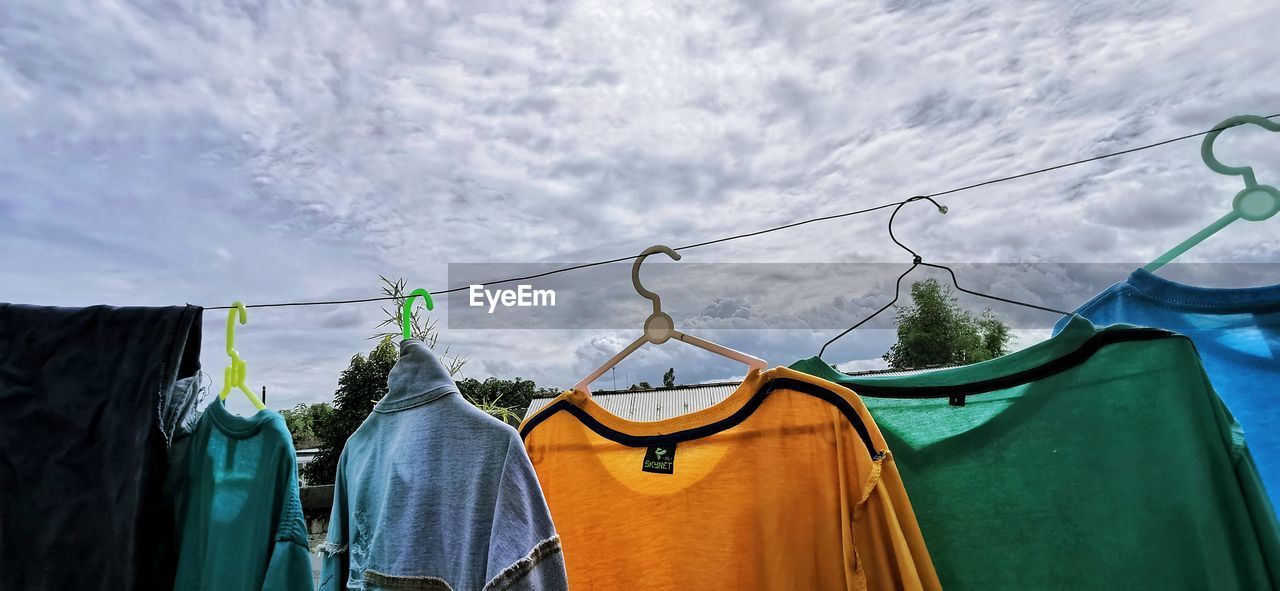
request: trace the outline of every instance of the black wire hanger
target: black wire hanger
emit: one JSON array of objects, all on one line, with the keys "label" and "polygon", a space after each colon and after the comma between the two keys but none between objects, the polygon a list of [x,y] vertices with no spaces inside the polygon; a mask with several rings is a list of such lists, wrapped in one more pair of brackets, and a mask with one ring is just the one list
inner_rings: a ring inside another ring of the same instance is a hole
[{"label": "black wire hanger", "polygon": [[905,200],[897,205],[890,216],[888,223],[888,233],[891,240],[898,246],[912,255],[913,259],[912,265],[898,277],[893,298],[889,303],[826,342],[820,350],[818,357],[821,358],[826,348],[837,340],[868,322],[889,308],[895,305],[900,296],[902,281],[905,277],[918,267],[928,267],[947,271],[955,288],[962,292],[984,298],[1066,316],[1073,315],[1071,313],[1035,304],[1008,299],[967,289],[960,286],[952,269],[947,266],[923,262],[922,257],[897,239],[893,231],[893,223],[896,216],[901,209],[909,203],[921,200],[926,200],[936,206],[939,212],[943,214],[947,213],[948,209],[936,202],[933,198],[926,196],[916,196]]}]

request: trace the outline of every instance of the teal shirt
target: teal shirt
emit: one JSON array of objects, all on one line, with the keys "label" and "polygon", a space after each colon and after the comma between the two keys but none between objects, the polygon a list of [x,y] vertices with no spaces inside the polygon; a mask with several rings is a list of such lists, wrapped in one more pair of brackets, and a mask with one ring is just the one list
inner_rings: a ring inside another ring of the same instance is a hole
[{"label": "teal shirt", "polygon": [[179,556],[174,590],[182,591],[310,590],[314,589],[305,524],[299,498],[295,450],[282,416],[266,409],[246,418],[230,413],[215,397],[190,434],[175,442],[172,453],[170,488],[176,500],[176,528]]},{"label": "teal shirt", "polygon": [[1280,532],[1239,426],[1210,385],[1191,341],[1172,332],[1119,325],[1100,330],[1078,316],[1052,339],[1000,358],[963,367],[892,377],[847,376],[815,357],[795,363],[792,368],[842,384],[860,394],[892,452],[943,588],[951,590],[1096,589],[1177,589],[1264,590],[1280,588]]}]

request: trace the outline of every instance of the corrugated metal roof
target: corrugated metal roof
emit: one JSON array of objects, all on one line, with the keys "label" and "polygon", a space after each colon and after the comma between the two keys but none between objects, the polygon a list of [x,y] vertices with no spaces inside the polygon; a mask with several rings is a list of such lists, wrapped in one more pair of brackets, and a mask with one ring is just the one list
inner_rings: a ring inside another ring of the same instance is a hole
[{"label": "corrugated metal roof", "polygon": [[553,399],[551,398],[533,398],[531,401],[524,418],[527,418],[543,408]]},{"label": "corrugated metal roof", "polygon": [[855,372],[843,372],[850,376],[857,377],[894,377],[915,375],[934,372],[961,366],[955,365],[946,365],[914,369],[897,370],[891,369],[870,370]]},{"label": "corrugated metal roof", "polygon": [[[635,421],[658,421],[705,409],[724,400],[738,388],[741,381],[706,384],[698,384],[656,388],[649,390],[596,391],[592,393],[593,400],[611,413],[625,419]],[[935,367],[909,370],[874,370],[848,373],[852,376],[885,377],[904,376],[937,371],[948,367]],[[525,416],[527,418],[547,405],[553,398],[536,398],[531,401]]]},{"label": "corrugated metal roof", "polygon": [[[592,393],[592,399],[607,411],[625,419],[635,421],[658,421],[705,409],[727,398],[738,388],[740,382],[709,383],[639,391],[597,391]],[[531,401],[526,418],[547,405],[554,398],[536,398]]]}]

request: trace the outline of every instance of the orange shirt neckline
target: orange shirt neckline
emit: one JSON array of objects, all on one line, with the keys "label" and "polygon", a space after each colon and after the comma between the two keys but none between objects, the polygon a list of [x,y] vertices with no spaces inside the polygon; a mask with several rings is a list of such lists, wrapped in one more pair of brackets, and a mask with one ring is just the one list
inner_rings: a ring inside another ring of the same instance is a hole
[{"label": "orange shirt neckline", "polygon": [[710,425],[734,415],[751,400],[763,384],[769,381],[777,368],[762,371],[754,369],[749,372],[742,383],[732,394],[721,401],[707,408],[657,421],[635,421],[623,418],[610,412],[585,393],[575,390],[566,392],[561,398],[579,408],[607,428],[629,435],[642,437],[667,435]]}]

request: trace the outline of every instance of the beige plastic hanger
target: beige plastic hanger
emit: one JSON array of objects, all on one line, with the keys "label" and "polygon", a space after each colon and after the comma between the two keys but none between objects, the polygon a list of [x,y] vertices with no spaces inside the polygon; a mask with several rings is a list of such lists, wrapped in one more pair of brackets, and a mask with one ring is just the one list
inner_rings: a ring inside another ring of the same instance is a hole
[{"label": "beige plastic hanger", "polygon": [[661,344],[673,338],[686,343],[747,365],[754,370],[760,370],[767,367],[766,361],[755,357],[676,330],[672,318],[661,310],[659,295],[644,288],[639,279],[639,269],[646,257],[656,253],[665,253],[674,260],[680,260],[681,256],[675,250],[663,245],[656,245],[645,249],[632,265],[632,280],[636,291],[643,297],[653,302],[653,312],[645,321],[642,336],[629,345],[575,385],[574,390],[590,395],[589,385],[646,343]]}]

